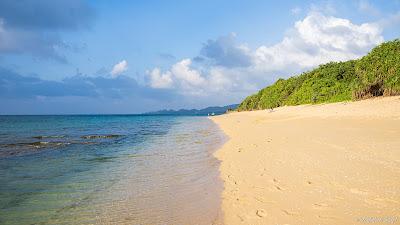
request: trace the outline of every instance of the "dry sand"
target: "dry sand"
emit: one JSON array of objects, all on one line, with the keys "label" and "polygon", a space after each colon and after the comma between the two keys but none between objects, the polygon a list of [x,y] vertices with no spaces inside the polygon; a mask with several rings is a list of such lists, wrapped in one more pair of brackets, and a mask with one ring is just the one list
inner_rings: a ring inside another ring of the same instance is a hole
[{"label": "dry sand", "polygon": [[244,224],[362,224],[400,224],[400,97],[396,97],[378,98],[355,102],[284,107],[274,109],[272,113],[268,110],[233,113],[212,118],[229,137],[229,141],[214,154],[222,161],[220,168],[224,186],[222,205],[225,225]]}]

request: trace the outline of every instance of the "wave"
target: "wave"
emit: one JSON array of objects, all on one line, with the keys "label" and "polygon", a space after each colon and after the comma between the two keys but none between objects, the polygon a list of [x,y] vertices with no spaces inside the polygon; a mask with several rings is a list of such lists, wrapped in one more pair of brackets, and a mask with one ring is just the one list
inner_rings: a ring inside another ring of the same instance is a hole
[{"label": "wave", "polygon": [[53,138],[64,138],[67,136],[63,135],[51,135],[47,136],[43,135],[44,136],[40,135],[42,136],[33,136],[32,138],[36,139],[40,139]]},{"label": "wave", "polygon": [[111,134],[109,135],[85,135],[80,137],[83,139],[101,139],[114,138],[118,138],[123,136],[125,135]]}]

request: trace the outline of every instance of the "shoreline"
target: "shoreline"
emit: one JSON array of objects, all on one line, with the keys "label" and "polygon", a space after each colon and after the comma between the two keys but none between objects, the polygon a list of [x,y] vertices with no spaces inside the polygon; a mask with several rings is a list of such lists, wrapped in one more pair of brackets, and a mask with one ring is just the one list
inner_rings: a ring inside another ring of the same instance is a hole
[{"label": "shoreline", "polygon": [[385,223],[396,223],[400,221],[400,138],[400,96],[376,98],[353,102],[343,102],[327,104],[291,106],[277,108],[272,111],[265,110],[246,112],[236,112],[210,118],[220,127],[228,138],[224,145],[215,152],[215,157],[221,161],[220,174],[224,184],[224,190],[222,194],[222,207],[224,223],[229,225],[242,224],[364,224],[370,221]]}]

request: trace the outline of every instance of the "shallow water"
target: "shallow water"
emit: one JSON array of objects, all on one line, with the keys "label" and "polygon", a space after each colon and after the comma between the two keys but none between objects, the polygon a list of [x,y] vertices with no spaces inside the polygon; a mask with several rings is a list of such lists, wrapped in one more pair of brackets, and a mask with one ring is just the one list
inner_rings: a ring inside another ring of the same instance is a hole
[{"label": "shallow water", "polygon": [[222,186],[218,171],[219,163],[212,155],[215,150],[224,140],[224,136],[210,120],[204,117],[144,116],[0,116],[0,224],[189,224],[211,224],[221,222],[220,197]]}]

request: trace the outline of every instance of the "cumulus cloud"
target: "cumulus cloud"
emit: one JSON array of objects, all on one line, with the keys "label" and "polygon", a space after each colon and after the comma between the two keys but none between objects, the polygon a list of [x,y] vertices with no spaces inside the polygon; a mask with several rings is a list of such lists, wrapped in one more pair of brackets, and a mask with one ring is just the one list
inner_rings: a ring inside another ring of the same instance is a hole
[{"label": "cumulus cloud", "polygon": [[114,65],[112,70],[111,73],[112,76],[115,77],[126,71],[128,68],[128,64],[126,60],[122,60],[122,61]]},{"label": "cumulus cloud", "polygon": [[[234,89],[236,94],[241,95],[255,89],[255,86],[247,81],[242,77],[248,69],[240,68],[229,68],[218,66],[214,66],[204,71],[199,68],[193,67],[191,59],[184,59],[171,66],[169,70],[162,72],[159,68],[155,68],[150,72],[147,73],[149,80],[149,86],[156,89],[167,89],[186,96],[206,97],[214,95],[216,99],[225,95]],[[238,96],[227,96],[232,99]],[[256,82],[255,78],[252,82]]]},{"label": "cumulus cloud", "polygon": [[192,61],[189,59],[183,59],[183,60],[177,63],[172,66],[171,71],[175,78],[180,81],[182,82],[183,86],[200,86],[204,83],[204,79],[201,75],[199,71],[190,68]]},{"label": "cumulus cloud", "polygon": [[361,57],[374,47],[383,42],[382,27],[377,23],[354,24],[350,20],[326,15],[313,9],[304,19],[297,21],[280,42],[269,46],[263,45],[253,50],[242,44],[237,43],[233,34],[208,41],[201,50],[200,55],[193,58],[199,64],[195,67],[190,59],[184,59],[172,65],[170,69],[163,73],[157,68],[148,74],[150,78],[150,86],[154,88],[172,88],[177,91],[185,94],[204,95],[213,96],[230,93],[244,96],[274,81],[279,77],[288,77],[331,61],[343,61]]},{"label": "cumulus cloud", "polygon": [[383,42],[382,30],[377,24],[371,23],[365,23],[358,25],[354,24],[349,20],[330,16],[326,16],[318,12],[311,12],[302,20],[296,22],[294,27],[284,39],[279,43],[272,46],[261,46],[255,50],[256,61],[253,66],[259,69],[268,71],[277,69],[284,70],[289,66],[295,66],[301,69],[306,69],[325,63],[332,61],[342,61],[356,58],[363,55],[375,46]]},{"label": "cumulus cloud", "polygon": [[148,73],[150,77],[150,86],[153,88],[171,88],[173,83],[172,78],[172,74],[169,70],[165,73],[161,73],[160,69],[159,68],[155,68],[150,72],[148,72]]},{"label": "cumulus cloud", "polygon": [[204,87],[206,80],[202,75],[201,72],[191,67],[192,62],[191,59],[184,59],[172,65],[171,69],[163,73],[161,72],[159,68],[155,68],[150,72],[147,73],[149,77],[149,83],[152,88],[160,88],[165,89],[176,88],[184,92],[191,94],[200,94],[202,87]]}]

